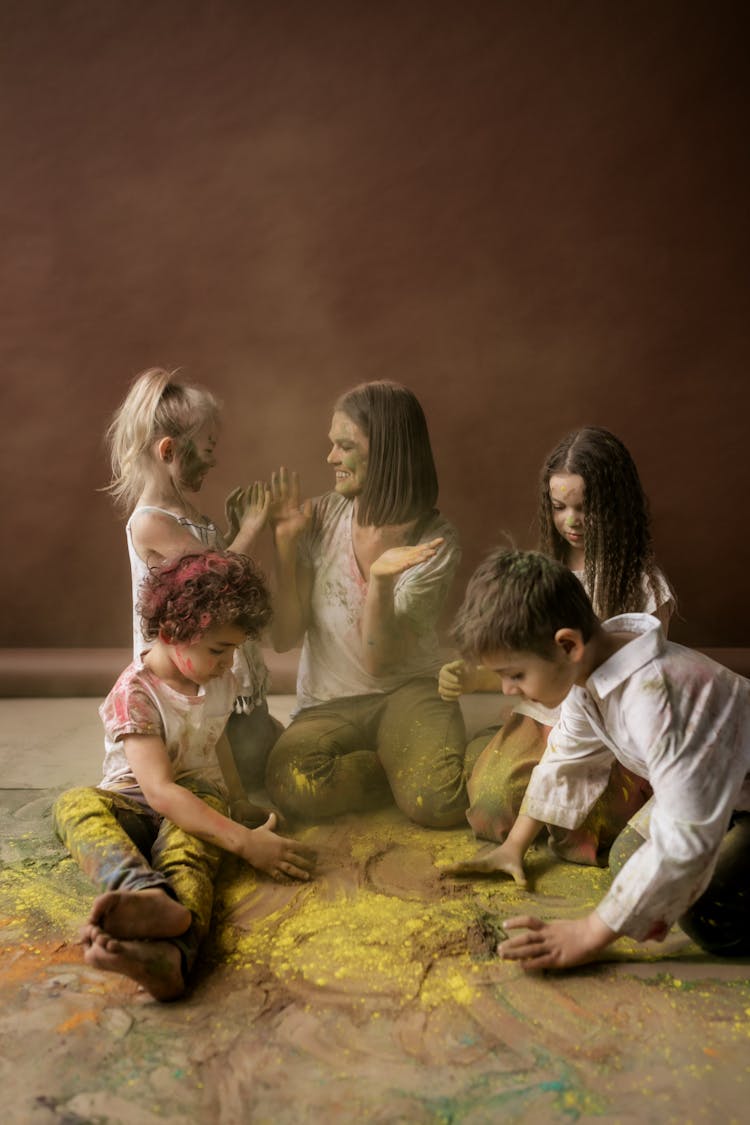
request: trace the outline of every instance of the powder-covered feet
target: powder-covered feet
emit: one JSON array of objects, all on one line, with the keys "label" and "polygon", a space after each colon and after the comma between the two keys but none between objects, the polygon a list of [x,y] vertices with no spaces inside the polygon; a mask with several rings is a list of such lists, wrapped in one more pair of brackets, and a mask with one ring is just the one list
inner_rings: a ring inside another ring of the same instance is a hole
[{"label": "powder-covered feet", "polygon": [[103,971],[119,973],[132,979],[159,1001],[169,1001],[181,996],[185,989],[181,968],[181,957],[177,946],[169,941],[120,941],[94,926],[85,926],[82,940],[85,964]]},{"label": "powder-covered feet", "polygon": [[155,939],[176,937],[186,932],[192,921],[191,912],[160,888],[151,888],[138,891],[119,891],[107,892],[95,898],[88,920],[88,925],[96,927],[106,932],[110,937],[124,939]]}]

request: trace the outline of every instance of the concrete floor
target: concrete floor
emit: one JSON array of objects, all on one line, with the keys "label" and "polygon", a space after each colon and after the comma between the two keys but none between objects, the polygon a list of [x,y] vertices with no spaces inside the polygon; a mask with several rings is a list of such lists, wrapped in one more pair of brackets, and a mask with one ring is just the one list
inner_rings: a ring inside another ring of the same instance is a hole
[{"label": "concrete floor", "polygon": [[[75,939],[93,890],[54,839],[48,811],[56,794],[70,785],[97,783],[102,752],[96,700],[92,699],[0,700],[0,1075],[3,1121],[12,1125],[197,1123],[404,1122],[410,1125],[573,1122],[706,1123],[746,1122],[750,1082],[750,964],[704,958],[677,929],[662,946],[619,942],[606,961],[570,974],[530,976],[490,956],[493,919],[531,909],[548,916],[574,916],[588,910],[607,886],[608,872],[555,863],[543,847],[533,852],[531,892],[520,892],[507,882],[441,880],[438,868],[475,850],[469,831],[431,832],[408,824],[395,809],[307,829],[303,835],[320,849],[320,871],[313,886],[279,886],[228,860],[217,888],[214,931],[190,995],[178,1003],[160,1006],[125,979],[86,968]],[[286,718],[290,699],[275,698],[272,710]]]}]

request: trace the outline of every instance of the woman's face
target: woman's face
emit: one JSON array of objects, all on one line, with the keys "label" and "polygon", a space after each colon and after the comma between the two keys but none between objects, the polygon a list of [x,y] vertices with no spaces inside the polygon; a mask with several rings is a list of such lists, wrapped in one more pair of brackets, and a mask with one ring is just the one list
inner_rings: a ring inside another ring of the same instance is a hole
[{"label": "woman's face", "polygon": [[326,462],[335,468],[335,491],[344,497],[355,498],[363,491],[368,465],[369,440],[357,424],[345,413],[338,411],[333,414],[329,437],[332,447]]}]

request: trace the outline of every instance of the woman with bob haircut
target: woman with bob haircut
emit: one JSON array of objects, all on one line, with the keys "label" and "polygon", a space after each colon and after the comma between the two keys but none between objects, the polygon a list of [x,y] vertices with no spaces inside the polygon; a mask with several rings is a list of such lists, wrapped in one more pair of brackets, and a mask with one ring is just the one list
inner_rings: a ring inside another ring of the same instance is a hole
[{"label": "woman with bob haircut", "polygon": [[303,642],[297,682],[297,707],[291,723],[274,746],[268,760],[266,783],[270,796],[286,815],[308,820],[372,808],[392,798],[409,818],[428,827],[449,827],[463,822],[467,802],[463,772],[465,730],[459,704],[441,700],[436,689],[440,661],[436,623],[461,555],[455,531],[436,509],[438,482],[424,413],[414,393],[397,383],[376,380],[352,388],[335,403],[329,437],[331,448],[327,461],[335,473],[333,491],[301,504],[298,477],[282,468],[272,476],[269,518],[275,542],[276,592],[272,638],[278,652]]}]

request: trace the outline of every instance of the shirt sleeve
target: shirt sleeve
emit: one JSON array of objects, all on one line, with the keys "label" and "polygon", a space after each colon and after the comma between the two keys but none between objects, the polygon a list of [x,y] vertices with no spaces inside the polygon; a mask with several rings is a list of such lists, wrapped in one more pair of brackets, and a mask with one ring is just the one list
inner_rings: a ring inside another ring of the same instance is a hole
[{"label": "shirt sleeve", "polygon": [[135,677],[122,677],[100,708],[100,714],[107,737],[114,743],[127,735],[142,735],[164,737],[164,728],[158,706],[143,684]]},{"label": "shirt sleeve", "polygon": [[433,525],[421,536],[419,543],[428,542],[434,538],[443,537],[444,541],[433,557],[405,572],[397,581],[394,597],[396,617],[406,618],[417,634],[434,630],[461,557],[461,552],[455,530],[445,521],[440,521],[437,526]]},{"label": "shirt sleeve", "polygon": [[541,821],[570,829],[578,827],[606,788],[615,755],[602,742],[594,730],[582,706],[573,694],[578,690],[574,688],[563,704],[559,719],[549,735],[545,752],[532,773],[522,804],[520,812]]},{"label": "shirt sleeve", "polygon": [[743,781],[744,769],[741,761],[732,769],[733,749],[737,744],[732,730],[736,723],[732,700],[714,698],[715,686],[708,680],[694,693],[687,689],[676,699],[667,685],[629,702],[634,727],[654,733],[647,751],[650,781],[654,793],[648,839],[629,859],[596,911],[609,928],[642,941],[657,927],[671,926],[697,899],[708,884]]}]

